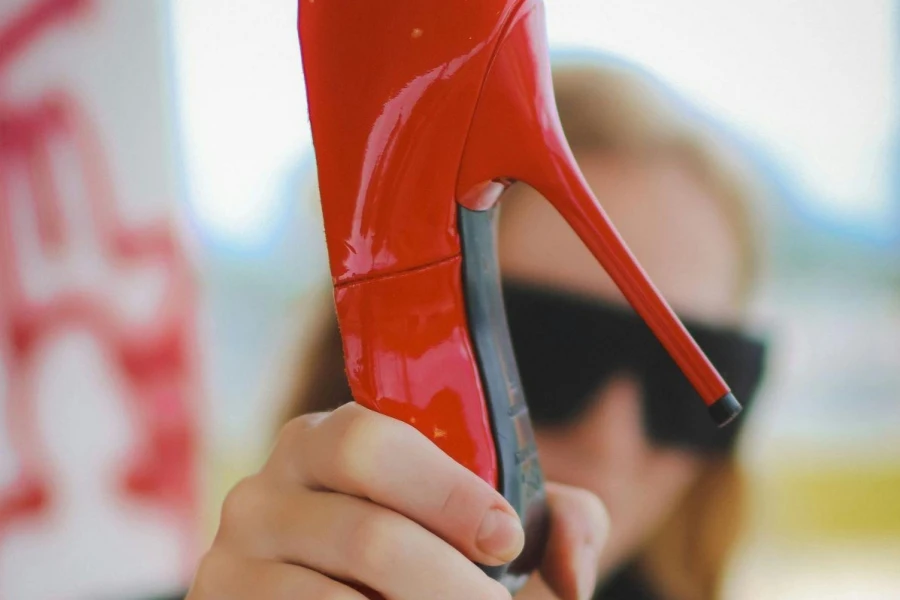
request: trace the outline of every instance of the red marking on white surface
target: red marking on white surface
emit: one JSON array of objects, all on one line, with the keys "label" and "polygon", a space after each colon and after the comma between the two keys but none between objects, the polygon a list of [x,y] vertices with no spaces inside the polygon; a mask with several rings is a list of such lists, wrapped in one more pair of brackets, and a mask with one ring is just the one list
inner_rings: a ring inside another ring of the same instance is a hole
[{"label": "red marking on white surface", "polygon": [[[170,221],[133,225],[124,223],[98,132],[88,114],[72,95],[64,91],[49,92],[25,105],[4,101],[0,84],[0,340],[0,359],[8,375],[5,431],[19,474],[6,488],[0,484],[0,545],[13,522],[48,515],[58,492],[54,468],[38,424],[35,403],[38,350],[67,331],[86,331],[112,360],[117,375],[124,384],[120,398],[138,433],[133,453],[122,457],[120,489],[123,498],[159,507],[176,518],[185,534],[185,561],[192,555],[197,504],[195,463],[198,436],[196,385],[195,296],[190,269]],[[65,207],[74,205],[78,214],[87,217],[95,260],[112,280],[129,283],[136,273],[154,269],[161,275],[161,292],[148,313],[136,318],[128,315],[122,299],[105,287],[79,284],[76,277],[64,277],[39,293],[31,282],[43,274],[72,275],[72,257],[80,253],[85,232],[71,222]],[[0,27],[0,74],[52,25],[72,22],[91,4],[86,0],[44,0],[31,4]],[[74,198],[60,177],[59,148],[71,155],[81,194]],[[23,231],[22,222],[33,222],[32,231]]]},{"label": "red marking on white surface", "polygon": [[92,0],[40,0],[27,6],[6,23],[0,25],[0,71],[24,52],[30,43],[38,39],[46,32],[47,28],[55,24],[65,24],[78,18],[93,4]]}]

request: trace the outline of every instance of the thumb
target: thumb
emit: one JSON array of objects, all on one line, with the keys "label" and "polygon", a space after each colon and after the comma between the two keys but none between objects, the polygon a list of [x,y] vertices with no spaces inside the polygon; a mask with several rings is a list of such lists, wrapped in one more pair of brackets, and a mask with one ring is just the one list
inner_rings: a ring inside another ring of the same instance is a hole
[{"label": "thumb", "polygon": [[516,596],[516,600],[548,600],[555,598],[562,600],[590,600],[595,589],[600,552],[607,538],[609,527],[609,519],[605,507],[595,495],[584,490],[559,484],[547,484],[547,500],[551,523],[548,543],[539,576],[532,576],[528,583]]}]

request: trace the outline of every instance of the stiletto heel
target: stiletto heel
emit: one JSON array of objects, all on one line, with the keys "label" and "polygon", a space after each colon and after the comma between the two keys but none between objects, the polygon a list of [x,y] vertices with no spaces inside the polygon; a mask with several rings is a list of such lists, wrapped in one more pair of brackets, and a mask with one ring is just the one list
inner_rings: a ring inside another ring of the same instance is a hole
[{"label": "stiletto heel", "polygon": [[538,1],[526,1],[512,19],[512,26],[493,60],[480,96],[465,148],[457,191],[460,203],[473,210],[484,210],[499,198],[498,194],[487,196],[477,193],[487,182],[516,180],[528,183],[552,203],[598,260],[635,310],[647,324],[690,381],[706,404],[717,423],[724,425],[738,414],[740,408],[723,380],[637,262],[611,223],[581,174],[563,133],[553,97],[545,34],[544,6]]},{"label": "stiletto heel", "polygon": [[485,570],[514,592],[540,561],[547,530],[542,476],[507,328],[496,257],[493,222],[497,200],[511,180],[525,180],[548,198],[600,261],[693,383],[719,422],[730,420],[741,407],[638,265],[592,195],[561,132],[550,83],[541,0],[299,0],[298,25],[332,279],[349,383],[356,402],[413,425],[443,450],[499,490],[517,510],[526,527],[526,551],[513,565]]}]

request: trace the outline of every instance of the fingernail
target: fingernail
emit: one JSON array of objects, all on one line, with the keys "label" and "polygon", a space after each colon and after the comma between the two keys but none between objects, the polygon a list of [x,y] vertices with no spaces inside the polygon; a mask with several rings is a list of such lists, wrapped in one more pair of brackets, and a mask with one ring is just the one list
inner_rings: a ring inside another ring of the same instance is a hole
[{"label": "fingernail", "polygon": [[578,577],[578,591],[580,600],[591,600],[594,594],[596,585],[598,565],[598,558],[594,548],[590,545],[585,545],[582,549],[582,555],[580,559],[580,567]]},{"label": "fingernail", "polygon": [[522,550],[524,543],[524,532],[519,518],[502,509],[496,508],[490,510],[484,518],[477,534],[477,547],[484,553],[504,563],[512,561]]}]

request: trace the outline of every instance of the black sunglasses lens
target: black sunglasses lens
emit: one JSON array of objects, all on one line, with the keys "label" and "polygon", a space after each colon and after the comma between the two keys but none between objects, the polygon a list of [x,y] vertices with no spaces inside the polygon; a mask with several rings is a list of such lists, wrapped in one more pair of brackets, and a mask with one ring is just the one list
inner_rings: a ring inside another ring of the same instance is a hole
[{"label": "black sunglasses lens", "polygon": [[532,419],[541,425],[557,425],[569,422],[581,415],[596,389],[616,369],[615,361],[607,352],[612,334],[605,326],[603,337],[597,338],[585,334],[585,329],[596,316],[576,310],[564,310],[549,297],[526,287],[507,285],[505,291],[507,317],[520,377]]},{"label": "black sunglasses lens", "polygon": [[[639,318],[624,309],[604,305],[593,300],[517,282],[505,282],[504,288],[507,316],[522,383],[532,418],[537,425],[556,426],[572,422],[580,416],[612,374],[627,373],[637,376],[643,388],[643,409],[648,436],[654,443],[704,452],[723,452],[733,447],[739,428],[732,424],[722,430],[713,426],[706,409],[684,376]],[[763,370],[763,345],[738,333],[700,325],[688,326],[695,338],[730,384],[734,393],[746,407],[754,394]]]}]

